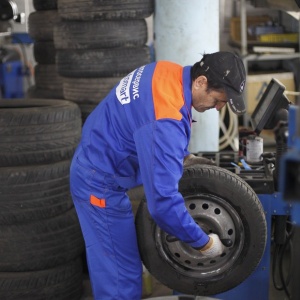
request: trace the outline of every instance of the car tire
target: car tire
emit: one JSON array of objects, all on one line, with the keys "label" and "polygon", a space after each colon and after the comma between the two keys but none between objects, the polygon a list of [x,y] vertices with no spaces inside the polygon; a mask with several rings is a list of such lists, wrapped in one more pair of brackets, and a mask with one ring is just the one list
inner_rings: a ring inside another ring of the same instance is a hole
[{"label": "car tire", "polygon": [[201,255],[199,251],[180,241],[167,242],[168,234],[160,229],[151,217],[147,208],[146,200],[141,202],[136,215],[136,228],[141,257],[145,266],[154,277],[169,288],[181,293],[195,295],[215,295],[231,289],[243,282],[255,269],[259,263],[265,250],[267,231],[266,221],[263,208],[257,196],[249,185],[234,173],[218,167],[203,165],[196,165],[185,169],[179,184],[179,190],[184,197],[186,208],[199,226],[208,234],[212,232],[217,233],[220,237],[231,240],[233,245],[227,248],[222,255],[213,259],[208,259]]},{"label": "car tire", "polygon": [[75,0],[58,0],[58,11],[61,17],[66,20],[77,20],[81,21],[94,20],[131,19],[142,19],[148,17],[153,13],[154,9],[154,0],[115,0],[105,1],[83,0],[79,1]]}]

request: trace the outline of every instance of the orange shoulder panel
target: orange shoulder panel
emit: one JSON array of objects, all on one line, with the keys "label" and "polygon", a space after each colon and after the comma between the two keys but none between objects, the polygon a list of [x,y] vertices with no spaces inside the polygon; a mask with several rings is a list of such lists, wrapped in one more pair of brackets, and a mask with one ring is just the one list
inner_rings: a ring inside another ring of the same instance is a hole
[{"label": "orange shoulder panel", "polygon": [[184,104],[183,90],[182,81],[182,76],[183,68],[179,65],[174,63],[162,61],[157,63],[153,76],[152,81],[152,90],[154,107],[156,119],[157,120],[165,118],[169,118],[177,120],[181,120],[182,116],[180,110]]}]

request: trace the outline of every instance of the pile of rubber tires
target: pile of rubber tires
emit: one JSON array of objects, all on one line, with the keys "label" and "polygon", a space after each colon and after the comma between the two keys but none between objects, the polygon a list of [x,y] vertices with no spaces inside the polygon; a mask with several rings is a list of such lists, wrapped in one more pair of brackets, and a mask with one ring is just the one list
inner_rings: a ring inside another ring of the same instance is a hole
[{"label": "pile of rubber tires", "polygon": [[53,34],[54,26],[59,22],[60,18],[57,9],[57,0],[33,0],[33,5],[36,11],[31,13],[28,18],[28,26],[29,34],[34,41],[33,48],[34,53],[33,53],[36,63],[34,70],[35,85],[29,88],[27,92],[27,98],[63,99],[63,86],[62,79],[57,72],[56,63],[56,51],[53,39]]},{"label": "pile of rubber tires", "polygon": [[45,300],[49,299],[64,300],[70,299],[75,300],[80,298],[82,294],[82,254],[84,250],[84,242],[76,213],[69,193],[69,172],[70,162],[81,135],[81,115],[79,107],[74,103],[65,100],[29,99],[23,100],[0,100],[0,242],[0,299],[10,300]]},{"label": "pile of rubber tires", "polygon": [[150,62],[150,48],[146,45],[148,32],[145,19],[154,12],[154,0],[117,0],[105,1],[83,0],[57,0],[58,12],[61,20],[54,28],[54,43],[56,50],[56,61],[58,74],[63,77],[63,93],[65,99],[76,102],[81,109],[83,123],[89,114],[121,78],[138,67]]}]

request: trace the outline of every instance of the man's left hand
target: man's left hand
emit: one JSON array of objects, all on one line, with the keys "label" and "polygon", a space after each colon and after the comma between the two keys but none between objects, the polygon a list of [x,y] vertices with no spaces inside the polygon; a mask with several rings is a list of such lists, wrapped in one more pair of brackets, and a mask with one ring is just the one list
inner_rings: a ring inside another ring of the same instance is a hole
[{"label": "man's left hand", "polygon": [[192,154],[190,154],[184,158],[184,162],[183,166],[184,168],[197,164],[201,164],[212,165],[216,166],[216,164],[212,159],[208,159],[203,157],[199,157]]}]

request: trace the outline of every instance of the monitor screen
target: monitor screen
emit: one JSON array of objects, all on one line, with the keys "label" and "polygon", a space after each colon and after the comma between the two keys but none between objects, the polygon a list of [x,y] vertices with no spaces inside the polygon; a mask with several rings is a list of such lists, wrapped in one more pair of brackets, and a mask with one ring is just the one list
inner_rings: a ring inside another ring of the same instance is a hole
[{"label": "monitor screen", "polygon": [[285,86],[276,79],[272,78],[261,98],[253,113],[252,112],[251,120],[252,126],[255,132],[259,135],[263,129],[274,129],[274,128],[279,120],[280,116],[278,116],[278,112],[283,109],[287,110],[290,103],[286,96],[284,94]]}]

